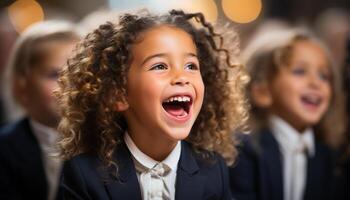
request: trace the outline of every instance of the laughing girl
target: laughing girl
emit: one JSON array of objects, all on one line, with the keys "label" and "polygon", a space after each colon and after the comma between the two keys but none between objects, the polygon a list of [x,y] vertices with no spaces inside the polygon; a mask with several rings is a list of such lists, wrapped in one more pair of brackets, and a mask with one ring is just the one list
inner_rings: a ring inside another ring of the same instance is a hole
[{"label": "laughing girl", "polygon": [[[202,14],[186,14],[181,11],[172,11],[168,14],[158,16],[147,13],[127,14],[120,17],[119,23],[106,23],[87,36],[61,76],[59,94],[63,117],[59,127],[63,137],[60,143],[63,157],[67,160],[63,172],[62,190],[65,198],[72,199],[231,199],[226,165],[224,159],[230,164],[234,161],[236,153],[231,133],[233,129],[240,127],[246,117],[245,103],[242,92],[246,76],[239,65],[230,64],[231,53],[223,46],[223,37],[215,33],[212,26],[205,21]],[[191,24],[197,19],[198,27]]]}]

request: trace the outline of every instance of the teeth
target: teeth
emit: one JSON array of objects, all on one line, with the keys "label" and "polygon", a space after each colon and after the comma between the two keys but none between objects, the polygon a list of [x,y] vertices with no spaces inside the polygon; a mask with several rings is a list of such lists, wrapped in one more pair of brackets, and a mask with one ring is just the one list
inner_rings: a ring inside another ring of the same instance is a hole
[{"label": "teeth", "polygon": [[306,100],[310,102],[311,103],[315,103],[313,104],[319,103],[320,99],[318,97],[314,96],[306,96],[305,99]]},{"label": "teeth", "polygon": [[175,102],[173,101],[182,102],[190,102],[190,97],[186,96],[180,97],[182,96],[178,96],[176,97],[172,97],[166,100],[165,102]]}]

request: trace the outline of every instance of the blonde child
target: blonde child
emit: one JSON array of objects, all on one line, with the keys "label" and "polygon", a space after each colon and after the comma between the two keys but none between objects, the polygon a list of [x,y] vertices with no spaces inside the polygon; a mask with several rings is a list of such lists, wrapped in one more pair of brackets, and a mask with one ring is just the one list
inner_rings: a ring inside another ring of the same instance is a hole
[{"label": "blonde child", "polygon": [[[231,199],[226,165],[222,157],[229,163],[233,161],[236,153],[231,135],[232,129],[240,126],[245,118],[245,102],[241,92],[246,78],[239,65],[231,65],[229,51],[222,45],[223,37],[213,32],[212,26],[205,21],[202,14],[187,14],[180,11],[171,11],[170,13],[158,16],[144,12],[121,15],[119,23],[106,23],[87,36],[80,46],[75,57],[70,62],[61,75],[59,96],[64,115],[59,128],[64,137],[60,142],[62,154],[67,160],[63,173],[62,189],[64,197],[70,199]],[[199,29],[190,23],[194,19],[199,22]]]},{"label": "blonde child", "polygon": [[[11,54],[10,62],[7,67],[9,81],[5,83],[8,87],[7,91],[9,95],[8,101],[15,99],[15,102],[19,104],[21,109],[8,110],[7,116],[12,116],[12,112],[23,111],[22,118],[0,129],[0,199],[34,199],[51,200],[56,198],[61,168],[61,162],[51,156],[54,151],[58,136],[56,129],[60,118],[58,110],[57,100],[52,93],[58,86],[57,82],[58,74],[67,60],[74,46],[78,41],[80,37],[76,29],[73,24],[62,21],[46,21],[32,25],[20,35],[15,44],[14,49]],[[6,106],[6,108],[17,108],[17,104],[11,101],[11,106]]]},{"label": "blonde child", "polygon": [[305,30],[297,29],[284,29],[269,32],[254,39],[243,54],[247,68],[251,77],[247,92],[252,106],[251,111],[251,119],[252,133],[243,137],[243,142],[240,149],[240,155],[236,165],[230,169],[230,177],[232,192],[237,199],[287,200],[316,199],[329,199],[330,195],[333,166],[332,152],[324,143],[335,143],[337,138],[343,133],[343,112],[339,74],[333,66],[328,52],[321,42]]}]

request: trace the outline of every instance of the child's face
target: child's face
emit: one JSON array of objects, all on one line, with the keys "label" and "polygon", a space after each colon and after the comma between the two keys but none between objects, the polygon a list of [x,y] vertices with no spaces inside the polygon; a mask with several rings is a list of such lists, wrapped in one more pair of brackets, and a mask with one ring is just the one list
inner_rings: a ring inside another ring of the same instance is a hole
[{"label": "child's face", "polygon": [[146,31],[141,34],[141,40],[132,46],[132,60],[127,79],[127,95],[126,100],[128,104],[125,113],[129,129],[127,130],[132,134],[140,134],[139,137],[146,138],[164,139],[170,141],[177,141],[187,137],[202,106],[204,91],[204,86],[200,72],[199,63],[195,44],[189,34],[178,28],[163,25]]},{"label": "child's face", "polygon": [[26,110],[27,110],[29,116],[33,118],[43,124],[51,127],[55,127],[59,121],[59,116],[57,108],[57,103],[56,99],[53,95],[53,91],[58,88],[57,80],[59,71],[61,70],[74,46],[76,42],[59,42],[53,41],[45,44],[44,43],[42,48],[45,49],[45,54],[41,60],[34,66],[32,66],[28,76],[25,79],[25,83],[23,92],[21,95],[22,101]]},{"label": "child's face", "polygon": [[308,127],[318,123],[328,108],[331,97],[331,87],[330,78],[331,74],[328,61],[324,51],[319,45],[311,41],[304,40],[296,42],[293,49],[290,65],[285,67],[282,67],[276,77],[269,86],[272,99],[271,112],[281,117],[288,122],[298,130],[301,131]]}]

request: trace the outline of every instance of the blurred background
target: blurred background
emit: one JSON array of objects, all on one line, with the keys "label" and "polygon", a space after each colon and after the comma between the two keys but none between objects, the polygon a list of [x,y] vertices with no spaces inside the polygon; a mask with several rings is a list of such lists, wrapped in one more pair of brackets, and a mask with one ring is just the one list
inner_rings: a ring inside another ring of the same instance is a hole
[{"label": "blurred background", "polygon": [[[293,25],[301,25],[306,26],[314,30],[328,45],[339,67],[344,63],[346,52],[346,40],[350,30],[350,5],[349,0],[239,0],[178,0],[174,1],[166,0],[36,0],[0,0],[0,74],[4,74],[4,69],[7,62],[9,53],[16,39],[26,27],[36,22],[51,19],[62,19],[71,21],[80,25],[86,30],[91,30],[97,27],[101,22],[115,18],[118,13],[142,8],[146,8],[154,12],[162,12],[176,8],[180,8],[192,12],[203,12],[209,21],[213,23],[220,23],[233,25],[240,35],[242,50],[251,36],[257,32],[259,28],[269,28]],[[0,124],[5,124],[6,118],[2,111],[0,114]],[[0,89],[0,101],[2,93]]]}]

